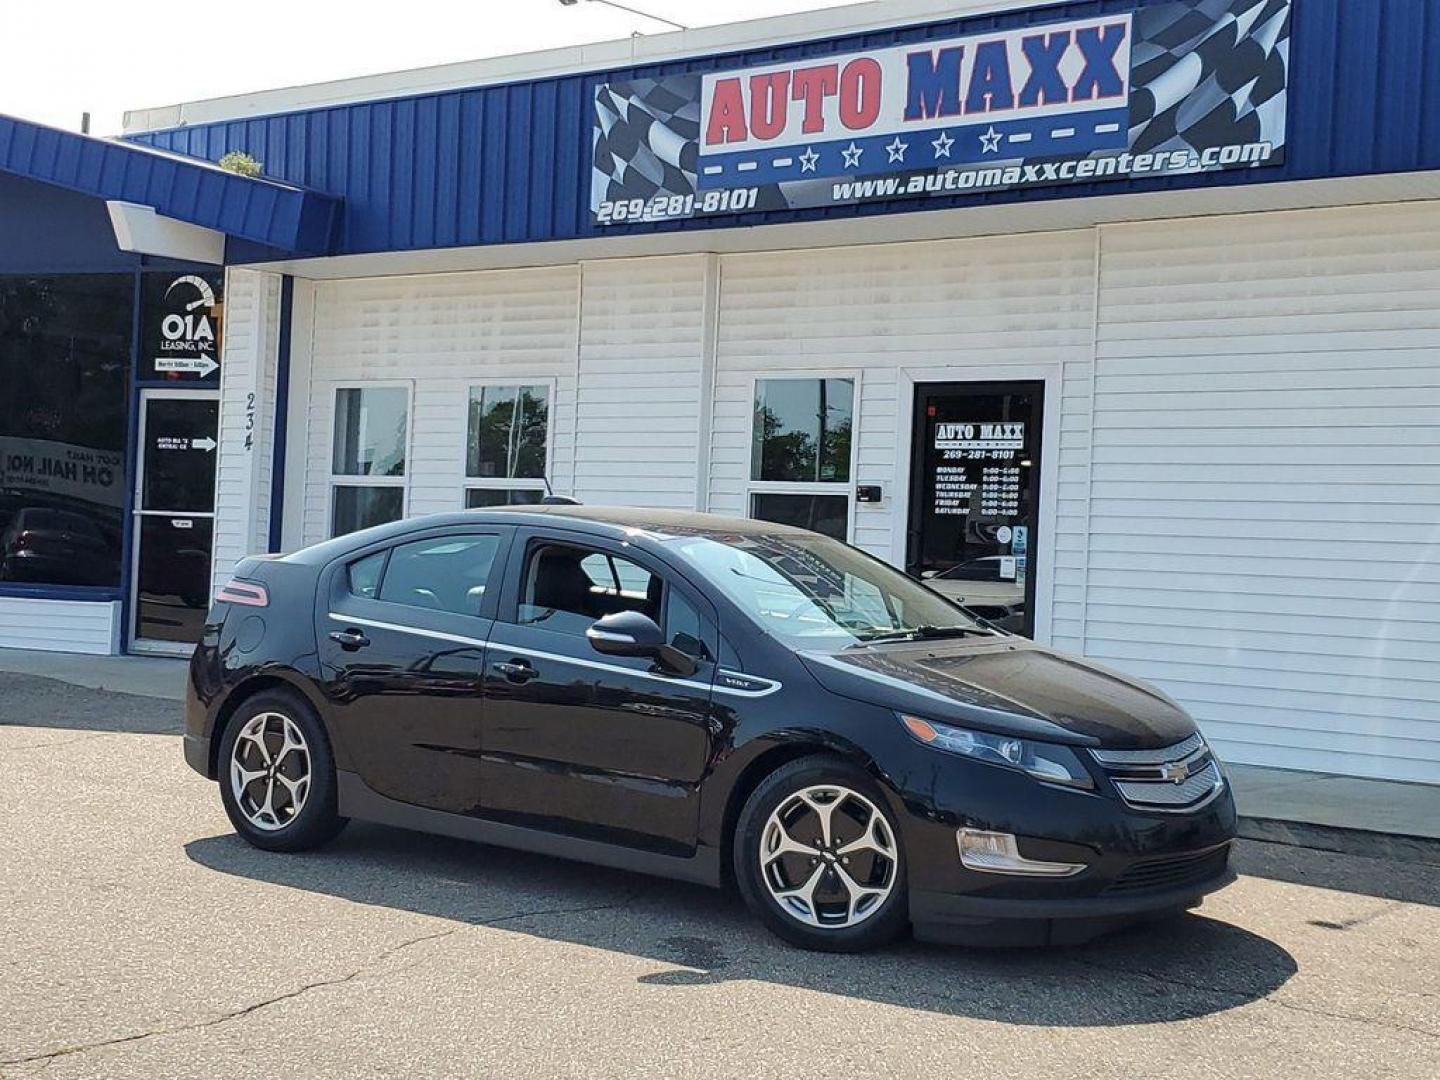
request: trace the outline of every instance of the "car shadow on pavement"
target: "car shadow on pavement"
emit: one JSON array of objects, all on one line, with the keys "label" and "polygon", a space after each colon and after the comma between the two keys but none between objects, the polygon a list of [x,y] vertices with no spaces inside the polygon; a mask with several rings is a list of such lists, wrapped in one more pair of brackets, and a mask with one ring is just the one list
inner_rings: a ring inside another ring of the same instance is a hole
[{"label": "car shadow on pavement", "polygon": [[637,981],[656,990],[759,980],[895,1006],[1021,1025],[1080,1027],[1161,1023],[1223,1012],[1271,995],[1297,972],[1295,960],[1280,946],[1241,928],[1193,914],[1139,927],[1078,947],[1049,950],[970,950],[906,943],[861,956],[833,956],[794,949],[767,934],[732,893],[356,822],[326,849],[301,855],[272,854],[253,849],[232,834],[202,838],[185,845],[191,860],[219,872],[327,896],[639,957],[659,966]]}]

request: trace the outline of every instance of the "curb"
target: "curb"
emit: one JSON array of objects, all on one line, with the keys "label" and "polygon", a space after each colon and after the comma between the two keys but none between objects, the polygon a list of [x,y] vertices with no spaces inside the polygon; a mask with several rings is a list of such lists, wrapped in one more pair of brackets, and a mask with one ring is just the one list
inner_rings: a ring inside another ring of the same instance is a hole
[{"label": "curb", "polygon": [[1268,818],[1241,816],[1237,835],[1244,839],[1372,858],[1378,858],[1440,867],[1440,838],[1387,833]]}]

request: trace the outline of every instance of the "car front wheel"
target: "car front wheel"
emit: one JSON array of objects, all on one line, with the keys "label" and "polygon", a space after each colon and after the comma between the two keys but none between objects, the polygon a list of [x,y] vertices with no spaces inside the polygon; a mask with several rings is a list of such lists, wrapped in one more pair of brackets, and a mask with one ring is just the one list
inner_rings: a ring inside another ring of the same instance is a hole
[{"label": "car front wheel", "polygon": [[272,851],[300,851],[320,846],[334,837],[347,822],[337,814],[337,791],[334,761],[326,733],[311,709],[295,694],[284,691],[265,691],[241,704],[227,725],[219,753],[219,780],[223,805],[236,831],[253,846]]},{"label": "car front wheel", "polygon": [[862,769],[830,755],[815,755],[789,763],[763,780],[748,799],[738,820],[733,854],[736,880],[747,903],[775,934],[798,946],[821,951],[847,952],[867,950],[890,942],[906,928],[908,917],[904,860],[899,836],[880,789]]}]

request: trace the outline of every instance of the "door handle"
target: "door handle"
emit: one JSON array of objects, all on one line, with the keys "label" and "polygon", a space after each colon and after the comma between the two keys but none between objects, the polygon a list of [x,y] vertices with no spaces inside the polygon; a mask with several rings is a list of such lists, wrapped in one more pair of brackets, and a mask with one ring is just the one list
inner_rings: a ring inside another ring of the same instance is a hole
[{"label": "door handle", "polygon": [[539,672],[528,663],[517,661],[497,662],[492,665],[493,669],[512,683],[521,684],[527,683],[539,677]]},{"label": "door handle", "polygon": [[332,631],[329,635],[330,639],[336,642],[346,651],[354,651],[371,645],[370,639],[361,631],[354,629],[349,629],[342,631]]}]

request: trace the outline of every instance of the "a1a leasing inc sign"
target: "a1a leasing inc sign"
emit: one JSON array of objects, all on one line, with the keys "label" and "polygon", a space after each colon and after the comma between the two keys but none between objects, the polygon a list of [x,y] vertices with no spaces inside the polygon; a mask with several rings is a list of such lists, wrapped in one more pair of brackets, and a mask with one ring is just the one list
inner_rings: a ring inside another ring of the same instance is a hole
[{"label": "a1a leasing inc sign", "polygon": [[1127,12],[953,37],[740,70],[603,84],[596,91],[592,209],[602,225],[997,189],[1279,164],[1284,158],[1291,0],[1178,0]]}]

